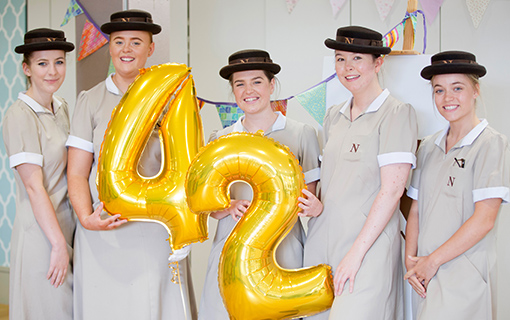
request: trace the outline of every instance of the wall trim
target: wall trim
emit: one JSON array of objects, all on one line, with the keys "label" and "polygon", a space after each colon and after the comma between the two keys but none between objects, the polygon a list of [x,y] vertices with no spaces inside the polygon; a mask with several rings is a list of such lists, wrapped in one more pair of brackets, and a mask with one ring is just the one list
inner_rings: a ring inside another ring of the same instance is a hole
[{"label": "wall trim", "polygon": [[9,301],[9,275],[10,269],[11,268],[7,267],[0,266],[0,304],[3,304],[7,305]]}]

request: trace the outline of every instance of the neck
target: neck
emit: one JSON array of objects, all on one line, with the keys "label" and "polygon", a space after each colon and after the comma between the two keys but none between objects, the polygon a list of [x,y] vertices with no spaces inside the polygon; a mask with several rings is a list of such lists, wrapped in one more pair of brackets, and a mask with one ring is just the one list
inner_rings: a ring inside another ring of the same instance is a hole
[{"label": "neck", "polygon": [[133,76],[123,76],[117,73],[115,73],[112,78],[113,81],[117,87],[122,93],[126,92],[128,88],[134,81],[138,75],[139,74],[137,74]]},{"label": "neck", "polygon": [[370,105],[383,91],[378,82],[379,81],[374,81],[370,86],[363,89],[358,92],[352,92],[353,96],[352,104],[351,109],[351,119],[353,120],[367,109]]},{"label": "neck", "polygon": [[53,94],[43,92],[39,91],[35,88],[33,86],[29,86],[31,87],[27,90],[26,95],[33,99],[43,107],[53,112],[52,102],[53,100]]},{"label": "neck", "polygon": [[273,125],[277,118],[279,114],[274,113],[270,107],[266,112],[255,114],[245,114],[243,121],[243,125],[248,131],[253,133],[259,130],[267,131]]},{"label": "neck", "polygon": [[463,121],[450,122],[450,126],[449,130],[447,134],[446,142],[446,146],[447,152],[459,141],[465,137],[469,132],[481,122],[474,113],[473,116]]}]

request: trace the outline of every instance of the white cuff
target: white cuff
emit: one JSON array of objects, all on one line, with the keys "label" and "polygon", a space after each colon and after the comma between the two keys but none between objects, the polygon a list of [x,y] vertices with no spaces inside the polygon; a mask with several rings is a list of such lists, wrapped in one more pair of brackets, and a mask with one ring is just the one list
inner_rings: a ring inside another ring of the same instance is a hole
[{"label": "white cuff", "polygon": [[409,152],[390,152],[392,153],[387,153],[378,155],[377,157],[379,165],[379,167],[381,167],[392,164],[403,163],[408,163],[412,165],[412,169],[414,169],[416,165],[416,157],[413,153]]},{"label": "white cuff", "polygon": [[319,167],[308,171],[304,173],[305,182],[306,184],[317,181],[320,179],[320,169]]},{"label": "white cuff", "polygon": [[408,197],[414,200],[418,200],[418,189],[416,189],[411,186],[410,185],[406,193]]},{"label": "white cuff", "polygon": [[188,245],[178,250],[174,250],[172,254],[170,255],[168,260],[171,262],[181,261],[182,260],[186,258],[189,254],[191,249],[191,245]]},{"label": "white cuff", "polygon": [[82,139],[78,137],[69,135],[67,140],[66,143],[66,147],[70,147],[69,146],[84,150],[85,151],[92,153],[94,153],[94,147],[92,142]]},{"label": "white cuff", "polygon": [[38,165],[42,167],[43,165],[43,155],[35,153],[23,152],[12,155],[12,156],[9,157],[9,162],[10,168],[13,168],[21,164],[28,163]]},{"label": "white cuff", "polygon": [[484,200],[492,198],[501,198],[503,203],[507,203],[510,202],[510,189],[507,187],[490,187],[492,188],[488,188],[476,189],[472,191],[473,195],[473,203]]}]

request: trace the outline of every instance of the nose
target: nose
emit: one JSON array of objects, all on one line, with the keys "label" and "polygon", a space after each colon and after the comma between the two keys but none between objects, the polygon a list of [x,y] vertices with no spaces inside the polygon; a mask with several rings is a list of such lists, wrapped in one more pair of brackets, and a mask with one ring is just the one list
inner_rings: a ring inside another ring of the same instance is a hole
[{"label": "nose", "polygon": [[57,73],[57,68],[55,63],[50,63],[49,66],[49,72],[52,76],[53,75]]},{"label": "nose", "polygon": [[353,65],[351,60],[347,60],[346,58],[344,65],[345,69],[347,70],[351,70],[353,69]]},{"label": "nose", "polygon": [[450,90],[445,90],[445,100],[449,101],[453,99],[454,95],[452,91]]}]

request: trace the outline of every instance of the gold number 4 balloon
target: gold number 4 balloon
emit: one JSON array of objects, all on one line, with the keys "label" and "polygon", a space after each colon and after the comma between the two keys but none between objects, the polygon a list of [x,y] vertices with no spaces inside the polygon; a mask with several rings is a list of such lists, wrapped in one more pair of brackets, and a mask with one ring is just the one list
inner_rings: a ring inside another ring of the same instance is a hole
[{"label": "gold number 4 balloon", "polygon": [[330,266],[323,265],[295,270],[282,269],[275,260],[275,249],[297,220],[299,208],[297,199],[305,186],[303,174],[297,161],[288,148],[275,141],[260,134],[234,133],[222,137],[203,148],[191,164],[188,173],[186,185],[187,199],[190,209],[198,214],[207,216],[210,212],[224,209],[230,205],[229,188],[233,182],[241,180],[250,184],[253,190],[253,200],[245,215],[237,224],[226,241],[220,258],[219,271],[219,284],[224,303],[231,319],[284,319],[297,318],[314,314],[326,310],[331,306],[334,297]]},{"label": "gold number 4 balloon", "polygon": [[[145,69],[130,87],[113,113],[103,143],[98,167],[97,182],[100,200],[104,203],[105,210],[112,214],[120,213],[122,217],[129,220],[158,222],[168,229],[171,249],[175,250],[193,242],[207,240],[207,215],[200,216],[190,212],[186,203],[184,186],[186,172],[191,161],[203,145],[202,125],[192,79],[189,68],[182,64],[165,64]],[[139,160],[153,130],[167,103],[174,94],[168,112],[164,115],[159,132],[162,149],[162,166],[160,171],[155,177],[142,177],[137,170]]]}]

